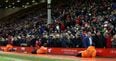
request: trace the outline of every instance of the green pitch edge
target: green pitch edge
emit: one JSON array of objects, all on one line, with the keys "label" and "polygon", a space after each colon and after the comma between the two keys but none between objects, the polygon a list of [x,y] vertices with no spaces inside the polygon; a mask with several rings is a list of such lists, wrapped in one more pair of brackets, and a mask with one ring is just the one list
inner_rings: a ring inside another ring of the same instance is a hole
[{"label": "green pitch edge", "polygon": [[[11,54],[6,54],[0,53],[0,61],[74,61],[72,60],[65,60],[65,58],[63,59],[53,59],[40,57],[30,56],[25,56],[21,55],[23,56]],[[79,59],[78,61],[80,61]]]}]

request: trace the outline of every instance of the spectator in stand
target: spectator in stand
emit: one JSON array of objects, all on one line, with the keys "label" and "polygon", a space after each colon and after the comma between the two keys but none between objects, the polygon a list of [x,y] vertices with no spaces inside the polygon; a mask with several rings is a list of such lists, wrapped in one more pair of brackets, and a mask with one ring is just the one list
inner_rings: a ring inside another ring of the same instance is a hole
[{"label": "spectator in stand", "polygon": [[85,48],[89,47],[87,46],[95,45],[93,41],[92,35],[91,32],[88,32],[86,38],[85,36],[83,40],[82,41],[84,49]]},{"label": "spectator in stand", "polygon": [[113,37],[112,42],[112,47],[115,48],[116,48],[116,33]]},{"label": "spectator in stand", "polygon": [[0,45],[5,46],[6,45],[6,41],[4,37],[0,36]]},{"label": "spectator in stand", "polygon": [[99,30],[96,34],[95,38],[94,36],[95,47],[98,48],[102,48],[106,47],[106,43],[105,38],[101,33]]},{"label": "spectator in stand", "polygon": [[110,33],[105,33],[105,36],[106,48],[111,48],[112,42],[111,40],[112,38]]},{"label": "spectator in stand", "polygon": [[[87,47],[95,42],[95,47],[99,47],[99,48],[103,47],[107,47],[110,48],[111,46],[111,40],[112,36],[114,36],[116,32],[115,10],[110,8],[112,7],[110,5],[113,3],[108,0],[103,1],[101,0],[99,2],[95,1],[73,0],[69,0],[65,2],[62,2],[61,0],[61,4],[57,4],[53,6],[52,11],[52,16],[53,20],[54,20],[52,24],[46,25],[47,16],[46,9],[44,8],[37,10],[33,10],[29,12],[23,13],[21,14],[25,14],[20,18],[20,16],[12,19],[17,19],[13,21],[15,23],[11,23],[9,22],[0,24],[0,36],[1,34],[0,40],[3,43],[0,43],[0,45],[7,45],[7,42],[12,41],[13,41],[13,45],[20,46],[23,42],[23,44],[27,44],[27,46],[35,46],[35,43],[39,44],[38,43],[40,42],[36,42],[38,38],[41,39],[41,46],[42,46],[47,43],[47,46],[52,47]],[[111,35],[110,35],[105,32],[111,33]],[[97,34],[95,36],[91,35],[93,34]],[[104,43],[104,36],[106,41]],[[114,40],[112,43],[114,44]],[[62,0],[64,1],[66,0]],[[78,1],[78,5],[77,3]],[[9,38],[8,36],[9,34]],[[91,32],[88,32],[89,31]],[[29,36],[31,37],[28,37]]]}]

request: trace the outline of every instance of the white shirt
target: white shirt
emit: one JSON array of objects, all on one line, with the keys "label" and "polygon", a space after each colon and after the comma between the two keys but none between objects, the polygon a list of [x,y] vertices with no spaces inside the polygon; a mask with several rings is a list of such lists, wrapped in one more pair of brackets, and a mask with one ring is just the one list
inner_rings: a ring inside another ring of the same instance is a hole
[{"label": "white shirt", "polygon": [[92,39],[93,38],[89,37],[89,42],[91,46],[92,44]]}]

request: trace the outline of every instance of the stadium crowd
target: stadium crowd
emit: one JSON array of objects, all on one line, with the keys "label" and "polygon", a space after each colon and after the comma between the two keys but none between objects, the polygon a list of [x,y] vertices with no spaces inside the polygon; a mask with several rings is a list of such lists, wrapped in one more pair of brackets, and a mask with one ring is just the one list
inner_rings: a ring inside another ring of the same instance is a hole
[{"label": "stadium crowd", "polygon": [[65,4],[63,3],[59,4],[52,8],[52,20],[53,18],[52,24],[46,24],[47,17],[47,13],[43,10],[40,10],[36,12],[34,11],[31,12],[33,13],[29,13],[27,14],[29,15],[24,18],[18,19],[13,23],[4,23],[0,24],[0,45],[4,46],[10,43],[11,44],[14,46],[44,46],[42,45],[49,47],[56,47],[75,48],[79,48],[83,47],[86,48],[91,45],[95,45],[96,48],[116,48],[116,11],[111,6],[112,3],[107,0],[100,0],[100,4],[98,1],[98,3],[92,0],[88,0],[86,3],[84,0],[69,0],[69,3],[68,0]]}]

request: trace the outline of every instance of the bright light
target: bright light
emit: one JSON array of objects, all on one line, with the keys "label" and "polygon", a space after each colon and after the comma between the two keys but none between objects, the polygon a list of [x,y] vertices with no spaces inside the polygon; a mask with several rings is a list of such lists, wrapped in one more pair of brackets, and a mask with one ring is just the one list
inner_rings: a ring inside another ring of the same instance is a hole
[{"label": "bright light", "polygon": [[89,16],[91,16],[91,13],[89,13]]}]

